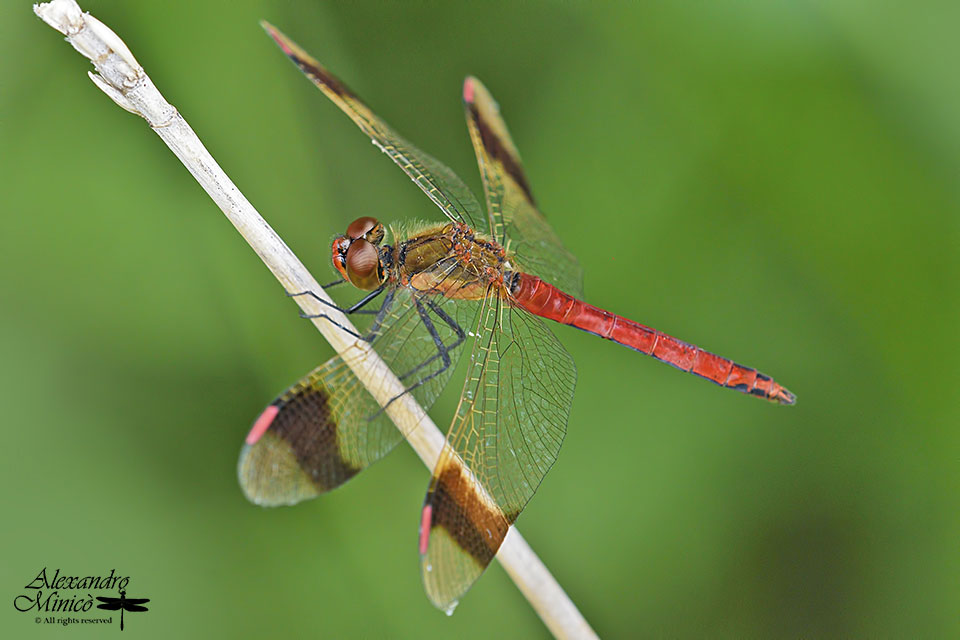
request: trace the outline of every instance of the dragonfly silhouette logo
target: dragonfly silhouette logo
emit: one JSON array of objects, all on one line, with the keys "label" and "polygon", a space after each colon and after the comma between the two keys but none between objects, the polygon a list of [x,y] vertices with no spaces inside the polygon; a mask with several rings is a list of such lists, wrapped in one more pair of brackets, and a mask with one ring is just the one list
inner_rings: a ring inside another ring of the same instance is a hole
[{"label": "dragonfly silhouette logo", "polygon": [[96,598],[104,604],[97,605],[98,609],[111,610],[120,610],[120,626],[121,632],[124,628],[124,611],[133,612],[143,612],[148,611],[147,607],[141,606],[150,599],[142,598],[126,598],[124,589],[119,591],[120,598],[106,597],[98,597]]}]

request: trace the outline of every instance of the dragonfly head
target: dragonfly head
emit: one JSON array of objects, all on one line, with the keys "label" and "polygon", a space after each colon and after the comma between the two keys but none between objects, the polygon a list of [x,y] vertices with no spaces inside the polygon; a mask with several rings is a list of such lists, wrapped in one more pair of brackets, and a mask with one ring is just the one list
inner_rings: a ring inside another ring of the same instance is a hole
[{"label": "dragonfly head", "polygon": [[386,278],[383,261],[381,257],[380,245],[384,238],[385,232],[383,225],[373,217],[361,217],[350,224],[345,234],[334,239],[332,250],[332,257],[335,268],[345,279],[358,288],[365,290],[373,290],[382,284]]}]

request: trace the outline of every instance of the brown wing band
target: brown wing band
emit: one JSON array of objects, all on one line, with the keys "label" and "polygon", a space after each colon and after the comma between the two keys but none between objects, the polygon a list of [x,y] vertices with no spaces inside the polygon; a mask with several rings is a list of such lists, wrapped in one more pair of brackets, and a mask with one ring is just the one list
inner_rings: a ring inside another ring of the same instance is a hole
[{"label": "brown wing band", "polygon": [[486,121],[482,118],[475,104],[467,104],[472,118],[476,124],[481,137],[482,144],[490,156],[501,163],[505,171],[523,191],[530,204],[535,205],[535,201],[522,168],[517,160],[503,144],[500,139],[494,132]]},{"label": "brown wing band", "polygon": [[300,67],[302,71],[316,81],[326,86],[339,96],[351,98],[356,98],[355,94],[338,79],[321,66],[308,54],[270,25],[265,25],[268,33],[281,48],[286,55]]},{"label": "brown wing band", "polygon": [[295,456],[300,467],[319,491],[327,491],[342,484],[358,473],[361,469],[350,464],[342,456],[337,438],[337,425],[330,410],[328,393],[321,388],[305,388],[280,398],[275,404],[281,409],[267,433],[286,441]]},{"label": "brown wing band", "polygon": [[486,566],[496,554],[510,526],[518,518],[518,513],[505,513],[480,497],[475,481],[467,478],[459,465],[446,464],[432,483],[425,502],[431,507],[431,528],[443,527],[457,544],[482,566]]}]

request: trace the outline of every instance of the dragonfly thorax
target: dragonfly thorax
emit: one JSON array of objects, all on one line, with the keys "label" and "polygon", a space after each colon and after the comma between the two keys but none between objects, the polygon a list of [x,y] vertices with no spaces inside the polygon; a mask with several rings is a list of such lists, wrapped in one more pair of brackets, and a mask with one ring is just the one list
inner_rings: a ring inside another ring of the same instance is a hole
[{"label": "dragonfly thorax", "polygon": [[334,266],[345,279],[356,287],[365,290],[374,290],[382,284],[387,278],[385,257],[390,256],[390,247],[380,245],[384,238],[385,232],[383,225],[374,218],[366,216],[357,219],[349,225],[345,234],[337,237],[332,244],[332,258]]}]

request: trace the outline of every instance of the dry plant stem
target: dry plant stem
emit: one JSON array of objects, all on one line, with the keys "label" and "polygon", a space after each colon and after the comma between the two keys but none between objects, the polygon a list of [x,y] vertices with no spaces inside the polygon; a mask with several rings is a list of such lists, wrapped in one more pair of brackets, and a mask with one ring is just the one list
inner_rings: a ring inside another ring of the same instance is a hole
[{"label": "dry plant stem", "polygon": [[[89,73],[91,80],[121,107],[144,118],[207,192],[288,292],[310,291],[330,301],[318,283],[220,168],[176,109],[165,100],[120,38],[98,20],[83,12],[74,0],[55,0],[34,6],[35,13],[52,27],[66,35],[69,42],[95,65],[97,74]],[[314,318],[314,324],[382,406],[398,395],[398,400],[390,404],[387,412],[429,469],[433,468],[443,446],[445,438],[409,393],[401,395],[404,387],[369,346],[321,318]],[[563,638],[591,638],[597,636],[559,585],[515,528],[511,528],[500,549],[497,558],[554,635]],[[306,314],[327,314],[331,320],[348,329],[354,328],[347,317],[308,296],[294,298]]]}]

